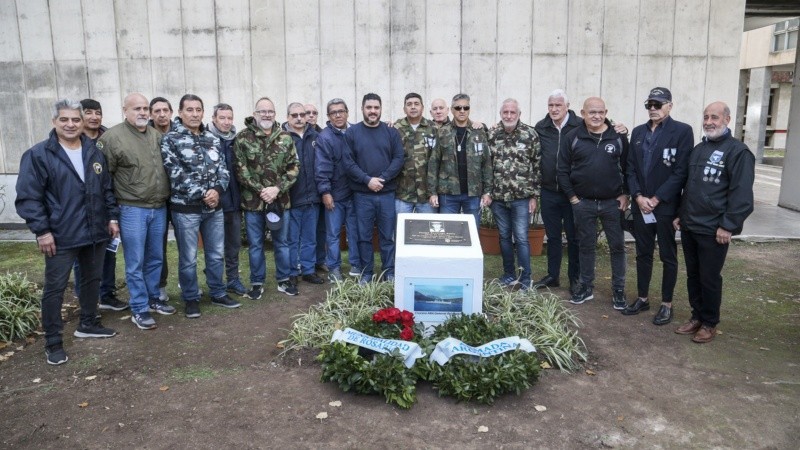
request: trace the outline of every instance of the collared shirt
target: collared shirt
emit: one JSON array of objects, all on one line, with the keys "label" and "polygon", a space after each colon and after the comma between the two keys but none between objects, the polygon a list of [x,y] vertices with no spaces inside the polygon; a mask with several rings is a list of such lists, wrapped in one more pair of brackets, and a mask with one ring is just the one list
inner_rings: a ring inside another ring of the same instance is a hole
[{"label": "collared shirt", "polygon": [[643,165],[642,176],[646,181],[653,154],[656,149],[658,140],[663,131],[664,125],[666,118],[662,122],[658,124],[654,130],[648,126],[642,146],[643,154]]}]

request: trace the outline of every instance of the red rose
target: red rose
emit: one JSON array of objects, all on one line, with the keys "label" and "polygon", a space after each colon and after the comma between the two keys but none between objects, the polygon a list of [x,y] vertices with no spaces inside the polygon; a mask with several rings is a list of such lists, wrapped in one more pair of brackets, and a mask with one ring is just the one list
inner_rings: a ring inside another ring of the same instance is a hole
[{"label": "red rose", "polygon": [[409,341],[413,339],[414,333],[413,334],[413,329],[409,327],[404,327],[400,334],[400,338],[403,340]]},{"label": "red rose", "polygon": [[389,308],[385,310],[386,312],[385,321],[388,323],[393,324],[400,320],[400,310],[397,308]]},{"label": "red rose", "polygon": [[412,312],[408,311],[402,311],[400,314],[400,320],[403,326],[406,327],[412,327],[414,324],[414,315]]},{"label": "red rose", "polygon": [[378,312],[374,313],[372,317],[372,321],[378,323],[382,322],[384,319],[383,310],[379,310]]}]

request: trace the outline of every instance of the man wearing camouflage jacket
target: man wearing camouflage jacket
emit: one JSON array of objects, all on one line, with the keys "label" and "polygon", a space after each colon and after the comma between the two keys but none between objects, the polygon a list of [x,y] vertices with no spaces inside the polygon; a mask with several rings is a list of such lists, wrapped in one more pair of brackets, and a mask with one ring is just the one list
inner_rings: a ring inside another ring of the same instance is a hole
[{"label": "man wearing camouflage jacket", "polygon": [[[532,127],[519,121],[520,112],[518,102],[510,98],[504,101],[500,110],[501,122],[490,131],[488,138],[491,154],[494,182],[492,191],[493,197],[491,208],[499,230],[501,251],[504,273],[500,279],[502,283],[509,286],[519,283],[522,289],[529,289],[531,281],[530,249],[528,239],[528,227],[531,216],[536,210],[540,186],[540,145],[538,136]],[[515,246],[518,266],[522,269],[518,278],[514,261]]]},{"label": "man wearing camouflage jacket", "polygon": [[252,287],[246,296],[252,299],[259,299],[263,292],[263,286],[266,276],[266,262],[263,248],[268,206],[277,202],[282,212],[281,225],[280,229],[271,231],[272,235],[278,290],[288,295],[297,295],[297,288],[290,280],[290,255],[287,243],[290,201],[289,190],[296,181],[299,171],[299,162],[292,138],[288,132],[282,131],[275,118],[276,114],[274,104],[269,98],[263,97],[256,102],[254,114],[245,119],[245,128],[237,135],[234,145],[234,152],[236,159],[236,175],[241,189],[241,205],[245,213],[245,225],[249,245],[250,279]]},{"label": "man wearing camouflage jacket", "polygon": [[394,127],[400,134],[404,148],[404,165],[398,177],[395,204],[396,213],[436,213],[437,209],[431,206],[429,202],[429,193],[427,187],[427,177],[428,161],[436,141],[437,130],[433,122],[421,116],[424,109],[421,96],[416,93],[408,93],[404,101],[404,110],[406,117],[395,122]]},{"label": "man wearing camouflage jacket", "polygon": [[473,214],[477,227],[480,223],[480,208],[491,204],[492,170],[489,145],[484,129],[475,129],[469,118],[470,102],[469,96],[465,94],[457,94],[453,99],[452,108],[454,119],[440,128],[437,142],[432,152],[428,167],[428,184],[431,206],[440,208],[440,213],[460,213]]}]

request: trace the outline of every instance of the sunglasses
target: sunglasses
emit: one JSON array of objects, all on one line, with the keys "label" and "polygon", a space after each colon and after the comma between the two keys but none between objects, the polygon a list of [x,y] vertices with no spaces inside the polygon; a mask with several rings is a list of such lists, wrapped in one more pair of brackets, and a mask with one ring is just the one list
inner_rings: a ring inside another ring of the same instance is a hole
[{"label": "sunglasses", "polygon": [[670,103],[670,102],[647,101],[644,105],[647,111],[648,110],[655,109],[657,110],[661,109],[664,105]]},{"label": "sunglasses", "polygon": [[470,110],[470,106],[468,105],[464,106],[453,106],[453,109],[456,111],[468,111]]},{"label": "sunglasses", "polygon": [[309,115],[318,115],[318,112],[316,111],[306,111],[306,114]]},{"label": "sunglasses", "polygon": [[304,117],[306,116],[306,114],[305,112],[302,112],[298,113],[290,113],[289,116],[293,118]]}]

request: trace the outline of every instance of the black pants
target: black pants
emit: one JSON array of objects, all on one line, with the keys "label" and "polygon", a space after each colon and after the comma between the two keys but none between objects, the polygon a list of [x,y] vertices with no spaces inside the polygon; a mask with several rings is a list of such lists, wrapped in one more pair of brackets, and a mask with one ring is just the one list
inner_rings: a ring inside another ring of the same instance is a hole
[{"label": "black pants", "polygon": [[692,310],[692,319],[699,320],[705,325],[715,327],[719,322],[722,291],[722,277],[721,273],[729,246],[728,244],[717,244],[715,236],[696,234],[682,228],[681,235],[687,273],[687,285],[689,300]]},{"label": "black pants", "polygon": [[61,249],[57,247],[57,253],[51,257],[45,257],[45,280],[41,307],[42,311],[42,324],[45,334],[45,346],[62,343],[63,323],[61,313],[63,298],[73,263],[77,259],[81,273],[79,301],[80,307],[80,321],[85,324],[92,323],[96,316],[101,276],[103,268],[103,261],[107,242],[103,241],[97,244],[69,249]]},{"label": "black pants", "polygon": [[228,283],[239,279],[239,255],[242,240],[241,235],[241,220],[242,214],[240,210],[230,212],[224,212],[224,241],[225,243],[224,252],[226,279]]},{"label": "black pants", "polygon": [[580,275],[579,248],[572,208],[572,206],[566,196],[561,192],[541,189],[541,214],[547,237],[547,267],[548,275],[558,280],[560,276],[562,257],[562,229],[566,236],[568,256],[568,277],[570,282],[579,281]]},{"label": "black pants", "polygon": [[648,298],[653,266],[653,258],[656,240],[658,244],[660,259],[663,265],[662,280],[662,302],[671,302],[677,278],[678,267],[677,262],[677,245],[671,216],[656,216],[656,223],[645,224],[642,214],[637,208],[633,208],[634,232],[636,251],[637,285],[638,297]]}]

